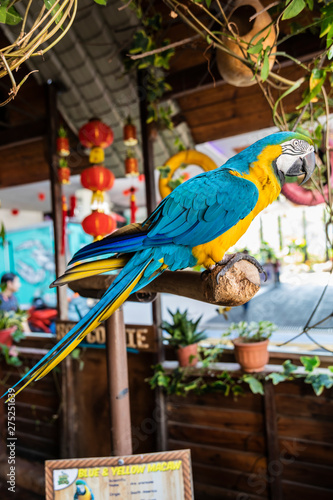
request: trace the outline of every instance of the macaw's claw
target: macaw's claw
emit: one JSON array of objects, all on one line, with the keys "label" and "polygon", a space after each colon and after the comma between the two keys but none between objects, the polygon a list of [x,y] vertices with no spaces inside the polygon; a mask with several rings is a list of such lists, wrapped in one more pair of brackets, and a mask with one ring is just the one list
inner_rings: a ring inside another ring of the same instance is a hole
[{"label": "macaw's claw", "polygon": [[221,262],[216,263],[219,265],[224,265],[224,268],[218,273],[216,277],[217,283],[219,283],[219,278],[225,275],[227,271],[228,271],[232,268],[234,264],[242,260],[245,260],[253,264],[258,270],[261,275],[262,272],[265,276],[264,282],[267,280],[267,273],[256,259],[250,255],[245,253],[240,252],[240,253],[225,255]]}]

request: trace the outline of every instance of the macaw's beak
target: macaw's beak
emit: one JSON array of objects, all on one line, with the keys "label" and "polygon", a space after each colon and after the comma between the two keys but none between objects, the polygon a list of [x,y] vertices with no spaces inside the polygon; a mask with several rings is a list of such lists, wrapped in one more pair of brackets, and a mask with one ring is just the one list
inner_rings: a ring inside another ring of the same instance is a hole
[{"label": "macaw's beak", "polygon": [[315,152],[311,152],[306,155],[302,158],[298,158],[285,174],[288,176],[296,176],[305,175],[304,180],[299,184],[302,185],[304,184],[309,180],[313,173],[316,166]]}]

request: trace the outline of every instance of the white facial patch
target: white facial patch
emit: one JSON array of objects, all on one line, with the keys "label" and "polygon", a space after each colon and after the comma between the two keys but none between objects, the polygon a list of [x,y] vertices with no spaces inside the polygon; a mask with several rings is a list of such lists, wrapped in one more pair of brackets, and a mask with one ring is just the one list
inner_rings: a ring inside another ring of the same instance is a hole
[{"label": "white facial patch", "polygon": [[293,139],[281,144],[282,150],[282,154],[277,158],[276,163],[277,168],[286,175],[288,171],[298,158],[302,158],[308,154],[314,151],[314,147],[304,140],[298,139]]}]

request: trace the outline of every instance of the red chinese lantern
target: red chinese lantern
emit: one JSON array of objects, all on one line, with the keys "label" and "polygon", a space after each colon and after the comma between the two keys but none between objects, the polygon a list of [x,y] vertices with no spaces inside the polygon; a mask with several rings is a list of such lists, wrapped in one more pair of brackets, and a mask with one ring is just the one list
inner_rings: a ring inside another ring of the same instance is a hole
[{"label": "red chinese lantern", "polygon": [[104,149],[112,144],[114,135],[110,127],[109,127],[98,119],[92,119],[80,128],[79,133],[79,139],[82,145],[88,149],[92,148],[97,147]]},{"label": "red chinese lantern", "polygon": [[130,116],[128,116],[127,120],[124,126],[123,133],[123,141],[126,146],[133,146],[137,144],[138,140],[136,134],[136,127],[133,125],[132,120]]},{"label": "red chinese lantern", "polygon": [[85,188],[93,191],[92,202],[97,201],[101,203],[104,201],[104,195],[103,191],[106,191],[112,188],[115,178],[114,174],[103,166],[94,165],[94,166],[84,170],[81,175],[81,183]]},{"label": "red chinese lantern", "polygon": [[112,188],[114,183],[115,177],[111,171],[106,168],[102,166],[95,165],[84,170],[81,175],[81,182],[84,188],[94,191],[106,191]]},{"label": "red chinese lantern", "polygon": [[116,222],[111,216],[96,210],[86,217],[82,222],[82,226],[85,232],[93,236],[94,236],[95,240],[99,240],[112,232],[116,229]]}]

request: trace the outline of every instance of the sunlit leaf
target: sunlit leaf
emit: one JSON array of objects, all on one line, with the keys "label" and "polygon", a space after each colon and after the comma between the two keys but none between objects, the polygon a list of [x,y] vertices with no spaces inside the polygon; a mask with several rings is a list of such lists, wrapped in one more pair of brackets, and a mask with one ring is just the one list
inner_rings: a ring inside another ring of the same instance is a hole
[{"label": "sunlit leaf", "polygon": [[320,361],[318,356],[312,356],[314,357],[306,356],[301,356],[300,359],[306,371],[311,372],[315,369],[313,368],[319,367],[320,365]]},{"label": "sunlit leaf", "polygon": [[10,25],[17,25],[22,19],[22,18],[17,11],[14,6],[10,7],[7,11],[7,6],[8,6],[11,0],[7,0],[2,2],[1,1],[0,10],[0,23]]},{"label": "sunlit leaf", "polygon": [[268,77],[270,69],[269,66],[269,61],[268,50],[265,50],[265,52],[263,64],[261,70],[261,77],[262,81],[265,81]]},{"label": "sunlit leaf", "polygon": [[295,17],[304,9],[306,5],[304,0],[292,0],[288,2],[288,6],[285,11],[282,17],[283,20],[288,19]]},{"label": "sunlit leaf", "polygon": [[264,394],[264,390],[263,385],[258,379],[253,376],[249,375],[244,375],[243,378],[244,381],[249,384],[250,390],[251,390],[253,394],[259,394],[263,395]]}]

